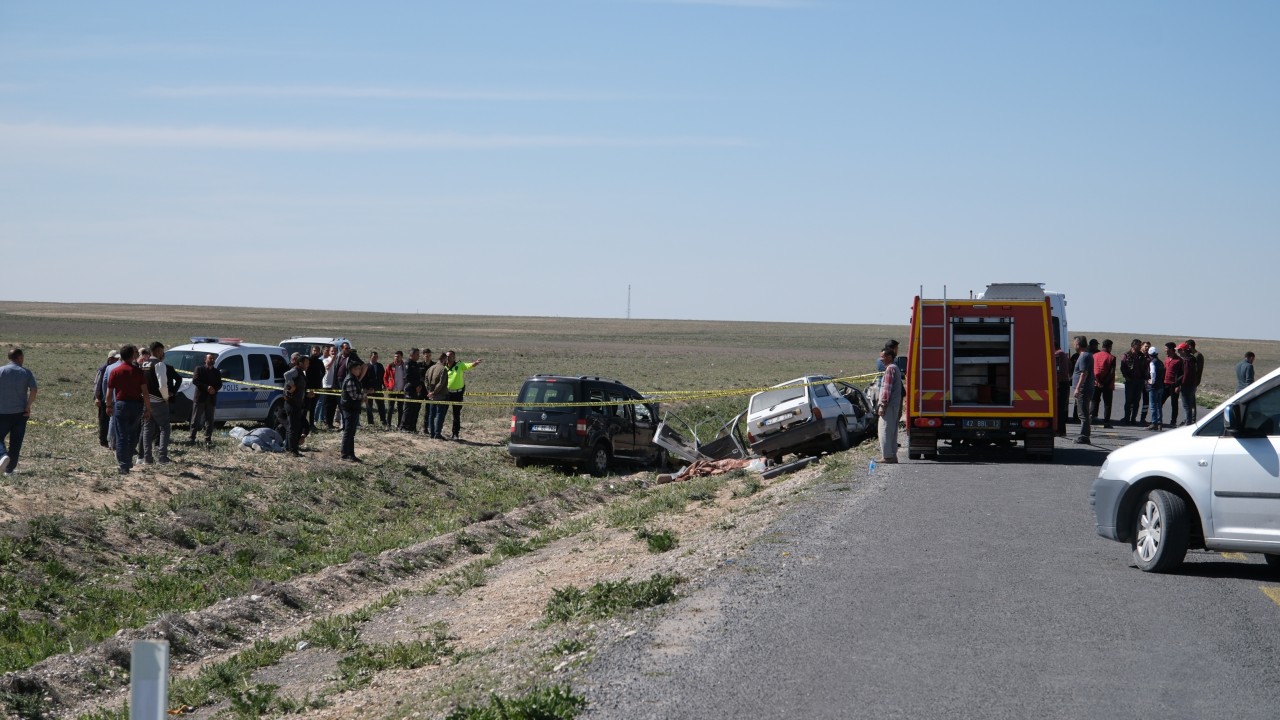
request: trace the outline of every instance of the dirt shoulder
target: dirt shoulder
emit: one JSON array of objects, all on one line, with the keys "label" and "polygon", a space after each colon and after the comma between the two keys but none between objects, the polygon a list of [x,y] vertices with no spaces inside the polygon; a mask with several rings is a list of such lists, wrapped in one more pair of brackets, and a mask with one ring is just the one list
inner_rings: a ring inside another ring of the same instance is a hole
[{"label": "dirt shoulder", "polygon": [[[127,648],[133,639],[166,638],[174,648],[173,684],[189,683],[269,642],[287,648],[277,660],[249,672],[240,695],[192,709],[173,708],[193,718],[241,716],[257,700],[263,715],[287,711],[317,718],[439,717],[460,705],[484,703],[491,693],[511,697],[531,687],[570,682],[574,671],[589,662],[597,648],[631,632],[649,613],[628,614],[595,621],[545,622],[544,611],[556,588],[585,588],[600,582],[679,575],[679,596],[694,596],[707,578],[729,566],[807,488],[818,482],[846,483],[870,450],[864,445],[798,472],[765,481],[755,474],[738,473],[696,490],[654,485],[654,474],[643,471],[605,478],[589,491],[563,494],[410,547],[339,565],[284,583],[264,583],[250,593],[195,612],[168,616],[75,654],[55,657],[11,678],[47,694],[55,717],[106,717],[127,698]],[[377,669],[353,682],[346,665],[356,649],[419,646],[444,637],[448,654],[420,666]],[[348,645],[339,650],[313,640],[336,617],[358,613]],[[679,543],[668,552],[654,553],[636,533],[637,527],[669,532]],[[509,558],[497,550],[516,541],[538,546],[535,551]],[[646,515],[655,499],[662,500],[663,511]]]}]

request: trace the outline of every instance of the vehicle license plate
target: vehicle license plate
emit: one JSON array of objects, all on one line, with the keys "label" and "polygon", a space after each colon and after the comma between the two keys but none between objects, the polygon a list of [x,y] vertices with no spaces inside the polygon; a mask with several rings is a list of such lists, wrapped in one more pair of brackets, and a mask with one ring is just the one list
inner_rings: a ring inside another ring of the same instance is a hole
[{"label": "vehicle license plate", "polygon": [[787,413],[770,418],[764,421],[763,425],[768,426],[773,425],[794,417],[795,413]]},{"label": "vehicle license plate", "polygon": [[999,429],[1001,426],[1001,421],[998,419],[965,419],[963,422],[963,428],[986,429]]},{"label": "vehicle license plate", "polygon": [[531,431],[534,432],[555,433],[558,429],[556,425],[538,424],[531,425]]}]

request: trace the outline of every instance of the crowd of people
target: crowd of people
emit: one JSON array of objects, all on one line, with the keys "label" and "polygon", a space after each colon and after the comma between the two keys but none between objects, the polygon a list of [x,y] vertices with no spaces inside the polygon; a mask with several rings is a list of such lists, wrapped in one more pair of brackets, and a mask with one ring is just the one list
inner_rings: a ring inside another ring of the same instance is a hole
[{"label": "crowd of people", "polygon": [[[1118,378],[1123,384],[1123,405],[1121,426],[1137,426],[1152,431],[1195,423],[1197,419],[1197,391],[1202,381],[1205,361],[1193,338],[1182,342],[1165,341],[1163,355],[1151,342],[1133,338],[1127,352],[1117,360],[1111,339],[1097,340],[1078,335],[1074,340],[1074,354],[1070,355],[1060,348],[1054,354],[1059,387],[1058,400],[1058,434],[1065,437],[1067,423],[1079,424],[1080,430],[1074,442],[1084,444],[1090,443],[1092,426],[1101,421],[1103,428],[1113,428],[1112,407]],[[1236,367],[1237,390],[1243,389],[1253,382],[1254,352],[1248,352]],[[1073,407],[1071,418],[1066,417],[1069,403]]]}]

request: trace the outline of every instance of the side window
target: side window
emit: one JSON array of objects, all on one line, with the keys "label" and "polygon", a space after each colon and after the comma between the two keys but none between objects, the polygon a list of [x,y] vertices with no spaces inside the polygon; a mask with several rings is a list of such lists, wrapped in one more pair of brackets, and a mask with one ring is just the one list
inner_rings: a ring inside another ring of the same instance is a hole
[{"label": "side window", "polygon": [[821,398],[829,396],[828,387],[826,384],[818,384],[810,387],[815,397]]},{"label": "side window", "polygon": [[278,355],[271,355],[270,357],[275,379],[282,379],[285,373],[288,372],[289,367],[284,358]]},{"label": "side window", "polygon": [[1280,436],[1280,385],[1253,399],[1247,404],[1244,423],[1244,434],[1251,436]]},{"label": "side window", "polygon": [[243,381],[245,378],[244,360],[238,355],[231,355],[218,362],[217,366],[223,379],[227,381]]},{"label": "side window", "polygon": [[[626,419],[630,414],[630,405],[618,404],[620,405],[613,405],[608,408],[610,414],[622,419]],[[610,392],[609,399],[615,402],[625,402],[630,399],[624,394],[616,392]]]},{"label": "side window", "polygon": [[271,379],[271,374],[270,364],[266,355],[257,353],[248,355],[249,375],[249,379],[253,381],[265,381]]},{"label": "side window", "polygon": [[[588,390],[588,394],[587,401],[594,403],[606,401],[605,392],[600,388],[591,386]],[[606,405],[593,405],[588,408],[591,413],[606,415],[611,413],[610,407]]]},{"label": "side window", "polygon": [[632,406],[634,410],[636,421],[640,423],[654,423],[654,417],[651,406],[643,404],[637,404]]}]

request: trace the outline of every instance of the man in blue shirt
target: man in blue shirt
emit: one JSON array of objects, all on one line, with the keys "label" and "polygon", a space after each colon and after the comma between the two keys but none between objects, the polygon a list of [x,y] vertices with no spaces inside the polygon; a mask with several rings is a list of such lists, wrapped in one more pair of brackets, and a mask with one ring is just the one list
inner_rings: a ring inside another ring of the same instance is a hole
[{"label": "man in blue shirt", "polygon": [[18,464],[26,427],[37,392],[37,385],[34,375],[24,367],[24,351],[20,348],[12,348],[7,355],[9,363],[0,368],[0,471],[7,475],[15,472]]}]

